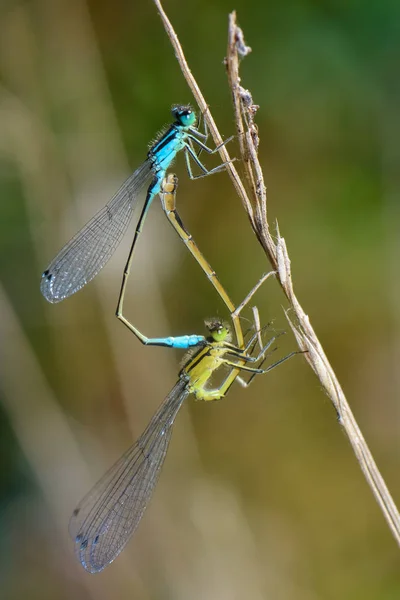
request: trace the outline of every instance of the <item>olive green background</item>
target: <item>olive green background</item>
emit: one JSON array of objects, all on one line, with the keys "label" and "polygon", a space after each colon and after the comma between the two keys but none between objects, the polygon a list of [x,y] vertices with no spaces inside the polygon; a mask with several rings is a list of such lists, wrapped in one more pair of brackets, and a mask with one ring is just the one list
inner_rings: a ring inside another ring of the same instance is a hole
[{"label": "olive green background", "polygon": [[[135,536],[118,560],[99,576],[87,575],[76,560],[66,526],[74,505],[142,430],[176,379],[182,353],[143,347],[113,316],[130,233],[97,280],[69,300],[54,306],[47,304],[39,292],[40,273],[65,241],[110,198],[126,176],[145,159],[148,143],[170,119],[170,105],[193,101],[153,5],[149,1],[3,0],[0,5],[0,503],[0,562],[2,599],[175,599],[392,600],[400,596],[399,552],[328,401],[305,361],[297,356],[246,390],[234,386],[226,399],[214,404],[187,402],[177,420],[169,453],[154,498]],[[234,7],[252,53],[242,64],[242,82],[259,106],[260,153],[266,176],[271,224],[277,219],[289,249],[296,292],[325,349],[395,500],[400,496],[399,390],[400,320],[399,298],[400,4],[394,1],[254,2],[215,0],[165,2],[194,72],[224,136],[235,134],[230,97],[224,69],[228,14]],[[125,312],[149,336],[202,333],[204,317],[227,314],[209,283],[169,226],[156,199],[138,247]],[[226,173],[190,182],[181,155],[173,166],[180,178],[178,201],[182,218],[236,303],[269,268]],[[287,328],[283,310],[287,304],[276,283],[270,279],[255,299],[264,322],[274,320],[275,329]],[[281,339],[277,357],[296,348],[291,333]],[[229,150],[237,155],[235,140]]]}]

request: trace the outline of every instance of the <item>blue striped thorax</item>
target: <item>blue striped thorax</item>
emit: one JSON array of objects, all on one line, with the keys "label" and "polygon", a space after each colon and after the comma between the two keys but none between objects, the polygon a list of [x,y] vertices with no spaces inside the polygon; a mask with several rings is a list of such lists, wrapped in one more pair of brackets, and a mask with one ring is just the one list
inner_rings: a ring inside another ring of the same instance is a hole
[{"label": "blue striped thorax", "polygon": [[184,149],[187,143],[188,133],[195,134],[196,114],[189,105],[179,105],[173,107],[172,112],[175,121],[161,137],[158,141],[153,144],[147,155],[152,164],[152,169],[155,173],[155,178],[151,187],[151,191],[154,195],[161,191],[161,184],[167,170],[175,158],[178,152]]}]

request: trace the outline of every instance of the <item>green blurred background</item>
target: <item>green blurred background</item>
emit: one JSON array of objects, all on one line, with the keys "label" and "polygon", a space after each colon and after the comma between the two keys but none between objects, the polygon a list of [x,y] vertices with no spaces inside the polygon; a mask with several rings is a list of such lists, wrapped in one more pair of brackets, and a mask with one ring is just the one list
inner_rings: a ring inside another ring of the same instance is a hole
[{"label": "green blurred background", "polygon": [[[0,375],[0,559],[2,599],[210,599],[389,600],[400,597],[399,551],[362,475],[331,406],[304,360],[297,356],[244,392],[238,385],[218,404],[188,402],[179,415],[166,464],[153,500],[133,540],[116,562],[99,576],[87,575],[76,561],[67,531],[68,519],[77,501],[141,431],[176,379],[182,353],[142,347],[113,316],[129,235],[103,272],[86,289],[57,307],[47,304],[39,292],[40,273],[61,246],[97,209],[101,208],[128,174],[143,161],[149,142],[170,118],[170,105],[192,101],[153,3],[97,0],[2,0],[0,7]],[[322,342],[395,500],[400,494],[399,394],[400,314],[399,305],[400,3],[390,0],[252,2],[217,0],[165,2],[194,73],[225,137],[235,132],[224,66],[228,14],[234,7],[252,53],[242,65],[242,82],[261,107],[257,115],[268,190],[270,221],[277,219],[291,255],[295,289]],[[215,293],[167,223],[156,200],[139,244],[126,304],[127,315],[150,336],[202,332],[204,317],[227,314]],[[180,156],[174,168],[180,177],[178,201],[182,218],[237,303],[268,267],[226,173],[190,183]],[[284,297],[271,279],[256,298],[263,320],[285,329]],[[280,343],[282,355],[296,346],[290,333]]]}]

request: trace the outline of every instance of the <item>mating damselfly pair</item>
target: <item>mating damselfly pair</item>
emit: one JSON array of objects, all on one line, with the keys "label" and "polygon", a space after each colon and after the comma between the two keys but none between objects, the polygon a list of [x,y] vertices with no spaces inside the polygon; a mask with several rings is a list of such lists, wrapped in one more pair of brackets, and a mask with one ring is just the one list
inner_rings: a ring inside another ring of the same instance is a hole
[{"label": "mating damselfly pair", "polygon": [[[124,271],[116,315],[144,344],[186,349],[192,348],[179,374],[178,381],[165,399],[140,438],[111,468],[74,510],[70,525],[78,558],[85,569],[92,573],[101,571],[118,556],[135,530],[152,495],[167,451],[175,418],[185,399],[192,393],[197,400],[218,400],[225,395],[235,380],[248,387],[255,375],[266,373],[292,356],[293,352],[264,369],[263,365],[277,336],[273,336],[264,344],[261,336],[263,332],[256,319],[254,330],[245,341],[239,316],[241,311],[261,284],[270,274],[263,277],[240,305],[236,307],[185,227],[176,210],[177,177],[167,171],[178,152],[184,150],[189,176],[194,179],[189,160],[194,161],[202,171],[202,176],[221,171],[225,164],[208,171],[199,158],[194,145],[211,154],[219,149],[206,147],[207,131],[201,133],[196,127],[196,116],[191,108],[187,105],[174,107],[172,113],[176,120],[151,148],[144,163],[129,177],[109,203],[84,226],[57,255],[43,274],[41,288],[43,295],[52,303],[59,302],[79,290],[99,272],[111,257],[128,227],[140,191],[146,182],[150,182]],[[149,338],[139,331],[123,314],[123,301],[136,243],[141,232],[151,202],[156,194],[160,195],[163,209],[170,222],[214,286],[230,313],[236,336],[236,344],[232,343],[229,326],[219,319],[206,322],[208,336],[195,334],[172,337]],[[228,372],[220,385],[214,389],[207,386],[218,367],[226,367]],[[250,372],[250,378],[246,382],[239,376],[240,372]]]}]

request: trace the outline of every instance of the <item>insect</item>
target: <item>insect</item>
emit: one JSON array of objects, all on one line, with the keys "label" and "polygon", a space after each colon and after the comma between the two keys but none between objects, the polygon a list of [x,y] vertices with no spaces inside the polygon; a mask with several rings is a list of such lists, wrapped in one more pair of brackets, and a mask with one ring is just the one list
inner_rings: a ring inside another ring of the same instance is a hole
[{"label": "insect", "polygon": [[[231,343],[230,329],[222,321],[216,319],[206,323],[209,334],[188,357],[181,371],[177,382],[165,399],[138,440],[110,469],[74,510],[70,523],[70,532],[74,540],[77,557],[87,571],[94,573],[101,571],[120,554],[137,527],[149,502],[158,479],[168,448],[175,419],[182,405],[191,393],[198,400],[213,401],[225,396],[234,380],[231,375],[243,370],[252,373],[248,386],[255,375],[268,372],[292,356],[294,352],[279,360],[265,369],[254,365],[266,359],[265,354],[277,337],[271,337],[256,357],[252,355],[258,331],[251,337],[245,348],[239,348]],[[208,389],[207,385],[214,372],[223,365],[229,368],[229,373],[218,388]]]},{"label": "insect", "polygon": [[[113,197],[59,252],[42,274],[41,291],[44,297],[51,303],[59,302],[75,293],[93,279],[110,259],[128,228],[139,193],[145,185],[149,183],[145,201],[136,228],[128,260],[129,265],[132,260],[135,245],[140,234],[149,208],[155,195],[160,192],[162,183],[168,169],[178,153],[184,151],[189,176],[193,179],[218,172],[224,168],[225,163],[209,170],[203,165],[195,151],[194,145],[210,154],[215,153],[221,146],[211,149],[205,143],[209,134],[200,132],[196,127],[196,114],[189,105],[178,105],[173,107],[172,114],[175,120],[166,131],[151,147],[144,162],[124,183]],[[195,161],[203,175],[193,176],[190,160]]]}]

